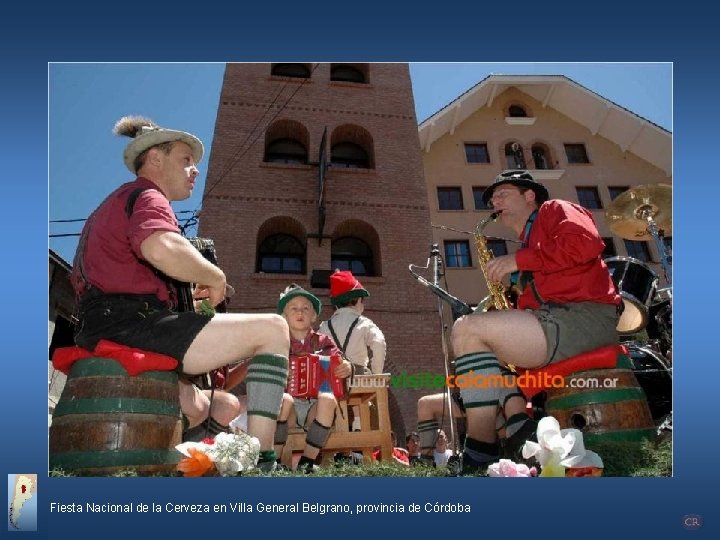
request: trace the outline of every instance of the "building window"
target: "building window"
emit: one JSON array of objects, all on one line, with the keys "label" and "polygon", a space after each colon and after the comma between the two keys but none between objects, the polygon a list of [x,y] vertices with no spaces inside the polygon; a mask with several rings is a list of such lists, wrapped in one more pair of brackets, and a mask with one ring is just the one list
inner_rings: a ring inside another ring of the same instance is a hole
[{"label": "building window", "polygon": [[532,146],[531,151],[532,156],[535,167],[535,169],[542,170],[548,170],[553,169],[553,166],[548,149],[543,145],[536,144]]},{"label": "building window", "polygon": [[511,105],[509,108],[508,112],[510,117],[526,117],[528,116],[526,111],[525,108],[519,105]]},{"label": "building window", "polygon": [[505,156],[508,169],[526,169],[526,164],[522,147],[519,143],[515,142],[505,144]]},{"label": "building window", "polygon": [[470,267],[471,263],[469,246],[469,242],[466,240],[459,241],[444,241],[446,263],[447,267]]},{"label": "building window", "polygon": [[331,164],[333,167],[356,168],[369,168],[369,162],[368,155],[362,147],[354,143],[345,142],[334,145],[331,150]]},{"label": "building window", "polygon": [[643,241],[624,240],[625,245],[628,255],[629,256],[644,262],[652,262],[649,248],[647,242]]},{"label": "building window", "polygon": [[609,196],[610,194],[610,199],[613,200],[621,194],[629,189],[629,186],[608,186]]},{"label": "building window", "polygon": [[585,146],[584,144],[564,144],[566,154],[567,158],[569,164],[585,164],[589,163],[589,161]]},{"label": "building window", "polygon": [[465,143],[465,149],[466,159],[467,163],[490,163],[489,152],[488,154],[487,144],[481,143],[475,143],[469,144]]},{"label": "building window", "polygon": [[373,169],[375,166],[373,148],[374,144],[373,139],[369,132],[364,128],[360,126],[351,124],[346,124],[337,127],[334,129],[330,138],[331,156],[330,155],[331,166],[339,168],[354,168]]},{"label": "building window", "polygon": [[367,64],[358,65],[348,64],[331,64],[330,73],[330,81],[339,81],[359,83],[368,83],[367,72]]},{"label": "building window", "polygon": [[261,244],[258,251],[257,272],[272,273],[305,274],[305,249],[302,243],[298,239],[293,236],[285,234],[277,234],[267,237]]},{"label": "building window", "polygon": [[476,210],[488,210],[492,209],[491,206],[485,204],[482,199],[482,195],[487,188],[487,186],[473,186],[472,190],[473,190],[474,205]]},{"label": "building window", "polygon": [[281,138],[272,142],[267,146],[264,161],[274,163],[290,163],[307,164],[307,150],[301,143],[293,139],[287,138]]},{"label": "building window", "polygon": [[311,74],[311,70],[309,64],[293,63],[278,63],[276,64],[272,64],[271,71],[271,75],[286,77],[301,78],[310,78]]},{"label": "building window", "polygon": [[464,210],[461,188],[459,187],[437,187],[438,205],[439,210]]},{"label": "building window", "polygon": [[588,209],[601,209],[602,206],[597,187],[576,187],[576,190],[579,204]]},{"label": "building window", "polygon": [[617,252],[615,246],[613,237],[602,237],[605,244],[605,247],[602,254],[602,258],[605,259],[616,256]]},{"label": "building window", "polygon": [[375,275],[374,270],[374,259],[372,250],[367,243],[360,239],[355,237],[343,237],[333,241],[331,247],[331,267],[335,269],[351,271],[354,275],[370,276]]},{"label": "building window", "polygon": [[508,254],[506,241],[497,239],[487,239],[487,246],[492,252],[495,257],[497,257]]}]

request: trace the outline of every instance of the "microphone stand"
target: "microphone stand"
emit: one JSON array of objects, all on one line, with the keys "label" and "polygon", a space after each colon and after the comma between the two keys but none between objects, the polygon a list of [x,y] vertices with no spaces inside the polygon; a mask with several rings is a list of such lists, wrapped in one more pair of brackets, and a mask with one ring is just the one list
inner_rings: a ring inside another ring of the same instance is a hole
[{"label": "microphone stand", "polygon": [[[444,360],[445,380],[449,380],[450,371],[449,364],[449,356],[444,319],[444,308],[442,299],[438,297],[438,311],[440,326],[442,347]],[[446,385],[443,391],[446,406],[449,416],[449,421],[451,438],[453,442],[453,448],[455,455],[460,455],[459,445],[457,433],[456,421],[452,409],[452,400],[450,392],[450,388]],[[442,263],[440,256],[438,244],[432,244],[431,249],[431,256],[433,267],[433,285],[440,289],[439,279],[442,275],[441,265]],[[435,437],[437,441],[437,432]]]}]

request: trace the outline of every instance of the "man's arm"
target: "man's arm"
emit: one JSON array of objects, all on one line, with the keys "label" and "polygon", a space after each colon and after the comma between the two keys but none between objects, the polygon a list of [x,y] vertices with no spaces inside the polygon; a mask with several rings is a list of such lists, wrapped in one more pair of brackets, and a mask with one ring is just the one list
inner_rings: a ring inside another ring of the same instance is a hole
[{"label": "man's arm", "polygon": [[199,296],[207,296],[213,305],[217,305],[225,299],[226,278],[221,269],[205,259],[199,251],[192,246],[189,241],[176,232],[166,231],[156,231],[149,236],[140,244],[140,250],[146,261],[169,277],[182,281],[199,284],[198,289],[204,289],[208,292]]}]

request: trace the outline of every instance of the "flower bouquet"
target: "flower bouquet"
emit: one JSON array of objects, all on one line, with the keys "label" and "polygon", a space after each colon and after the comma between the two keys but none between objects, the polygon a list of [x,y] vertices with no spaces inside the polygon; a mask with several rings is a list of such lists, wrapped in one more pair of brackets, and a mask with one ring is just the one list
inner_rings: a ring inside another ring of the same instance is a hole
[{"label": "flower bouquet", "polygon": [[186,442],[176,446],[176,450],[187,456],[178,463],[177,468],[184,476],[193,477],[217,474],[224,476],[234,476],[241,472],[254,469],[259,459],[260,447],[259,440],[244,433],[220,433],[213,439],[205,439],[200,442]]}]

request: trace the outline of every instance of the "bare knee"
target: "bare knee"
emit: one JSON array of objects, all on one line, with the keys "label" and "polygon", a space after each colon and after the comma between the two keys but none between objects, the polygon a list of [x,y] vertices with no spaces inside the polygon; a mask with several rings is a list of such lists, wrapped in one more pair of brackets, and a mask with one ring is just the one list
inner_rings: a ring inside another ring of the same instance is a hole
[{"label": "bare knee", "polygon": [[213,397],[212,410],[212,417],[218,422],[223,425],[227,425],[242,412],[242,407],[237,397],[230,393],[226,392],[216,392]]},{"label": "bare knee", "polygon": [[337,401],[333,394],[329,393],[320,393],[318,396],[316,420],[321,424],[325,426],[331,426],[334,420],[335,409],[337,405]]},{"label": "bare knee", "polygon": [[337,401],[333,394],[327,393],[320,393],[318,396],[318,411],[322,410],[326,411],[330,409],[334,409],[337,404]]},{"label": "bare knee", "polygon": [[179,398],[181,411],[187,418],[189,423],[189,427],[194,427],[198,425],[207,418],[209,410],[209,400],[205,395],[197,391],[192,386],[184,391],[182,385]]},{"label": "bare knee", "polygon": [[278,421],[287,421],[293,409],[294,400],[290,394],[284,392],[281,407],[280,412],[278,416]]},{"label": "bare knee", "polygon": [[268,334],[267,342],[261,345],[261,352],[272,353],[286,355],[290,347],[289,327],[285,319],[279,315],[269,315],[266,322],[268,329]]},{"label": "bare knee", "polygon": [[435,413],[437,398],[438,395],[434,394],[421,397],[418,401],[417,406],[417,413],[418,419],[422,419],[425,420],[433,418]]},{"label": "bare knee", "polygon": [[483,326],[480,321],[482,315],[466,316],[456,321],[453,327],[451,338],[451,344],[455,356],[458,357],[484,348],[482,330]]}]

